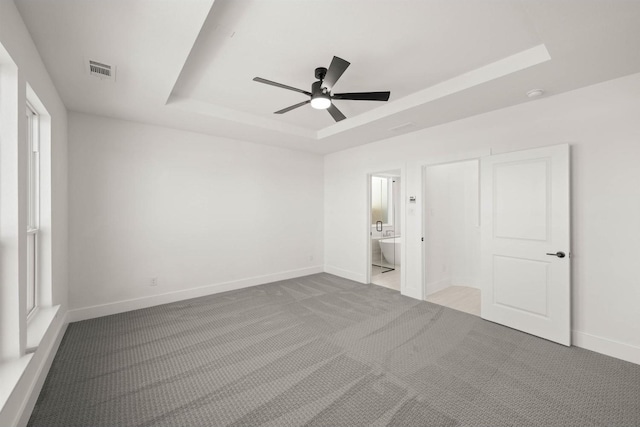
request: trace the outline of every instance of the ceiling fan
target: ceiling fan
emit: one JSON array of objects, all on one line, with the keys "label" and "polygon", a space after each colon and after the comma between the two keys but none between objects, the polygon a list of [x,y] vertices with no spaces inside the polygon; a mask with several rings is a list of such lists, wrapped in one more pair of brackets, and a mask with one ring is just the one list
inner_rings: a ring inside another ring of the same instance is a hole
[{"label": "ceiling fan", "polygon": [[310,99],[275,112],[273,114],[282,114],[307,104],[311,104],[314,109],[327,109],[336,122],[343,120],[347,117],[333,104],[332,100],[355,100],[378,101],[387,101],[390,95],[390,91],[378,92],[332,93],[332,88],[345,71],[350,64],[345,60],[338,57],[334,56],[328,69],[321,67],[315,69],[315,76],[318,80],[311,85],[311,92],[257,77],[253,79],[254,81],[298,92],[307,95]]}]

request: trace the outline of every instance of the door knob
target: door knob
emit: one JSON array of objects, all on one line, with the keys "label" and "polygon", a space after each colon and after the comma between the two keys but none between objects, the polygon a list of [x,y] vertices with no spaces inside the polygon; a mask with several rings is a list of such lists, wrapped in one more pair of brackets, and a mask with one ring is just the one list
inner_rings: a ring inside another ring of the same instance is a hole
[{"label": "door knob", "polygon": [[557,256],[559,258],[563,258],[567,255],[564,252],[560,251],[559,251],[555,253],[546,253],[546,255],[555,256]]}]

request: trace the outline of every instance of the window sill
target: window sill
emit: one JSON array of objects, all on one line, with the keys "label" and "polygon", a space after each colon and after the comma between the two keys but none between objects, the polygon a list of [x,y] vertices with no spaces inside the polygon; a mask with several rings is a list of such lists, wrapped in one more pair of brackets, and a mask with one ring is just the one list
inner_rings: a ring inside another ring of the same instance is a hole
[{"label": "window sill", "polygon": [[38,307],[28,321],[27,328],[27,334],[26,353],[32,353],[36,350],[56,316],[60,307],[59,305],[51,307]]},{"label": "window sill", "polygon": [[26,369],[33,355],[34,354],[28,354],[18,359],[1,362],[0,365],[0,378],[3,378],[0,382],[0,410],[2,410]]},{"label": "window sill", "polygon": [[0,362],[0,412],[7,402],[28,366],[33,356],[33,352],[37,349],[46,333],[56,316],[60,307],[59,305],[52,307],[40,307],[29,317],[27,325],[27,346],[25,355],[17,359]]}]

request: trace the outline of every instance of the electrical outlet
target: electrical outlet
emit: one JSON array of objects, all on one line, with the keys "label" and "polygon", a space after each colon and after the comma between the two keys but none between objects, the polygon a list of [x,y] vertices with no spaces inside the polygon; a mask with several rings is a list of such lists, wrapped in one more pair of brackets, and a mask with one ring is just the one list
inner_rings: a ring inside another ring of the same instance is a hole
[{"label": "electrical outlet", "polygon": [[150,286],[157,286],[158,284],[158,278],[156,277],[152,277],[150,281]]}]

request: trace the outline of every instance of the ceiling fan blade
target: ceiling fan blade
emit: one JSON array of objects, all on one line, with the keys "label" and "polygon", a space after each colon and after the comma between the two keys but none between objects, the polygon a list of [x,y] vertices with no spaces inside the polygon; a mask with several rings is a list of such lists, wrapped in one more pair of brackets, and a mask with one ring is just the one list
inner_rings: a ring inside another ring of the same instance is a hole
[{"label": "ceiling fan blade", "polygon": [[336,122],[346,119],[346,116],[333,104],[331,104],[327,109]]},{"label": "ceiling fan blade", "polygon": [[252,80],[254,81],[286,89],[294,91],[305,94],[306,95],[311,96],[310,92],[306,91],[286,85],[268,80],[258,77],[256,77]]},{"label": "ceiling fan blade", "polygon": [[331,90],[334,85],[349,66],[351,64],[345,60],[338,57],[334,56],[323,80],[322,87]]},{"label": "ceiling fan blade", "polygon": [[336,99],[347,100],[357,100],[380,101],[388,101],[391,92],[385,91],[387,92],[369,92],[347,93],[333,94],[332,98]]},{"label": "ceiling fan blade", "polygon": [[308,100],[303,102],[302,102],[288,107],[278,111],[274,112],[274,114],[282,114],[297,108],[310,103],[312,101]]}]

